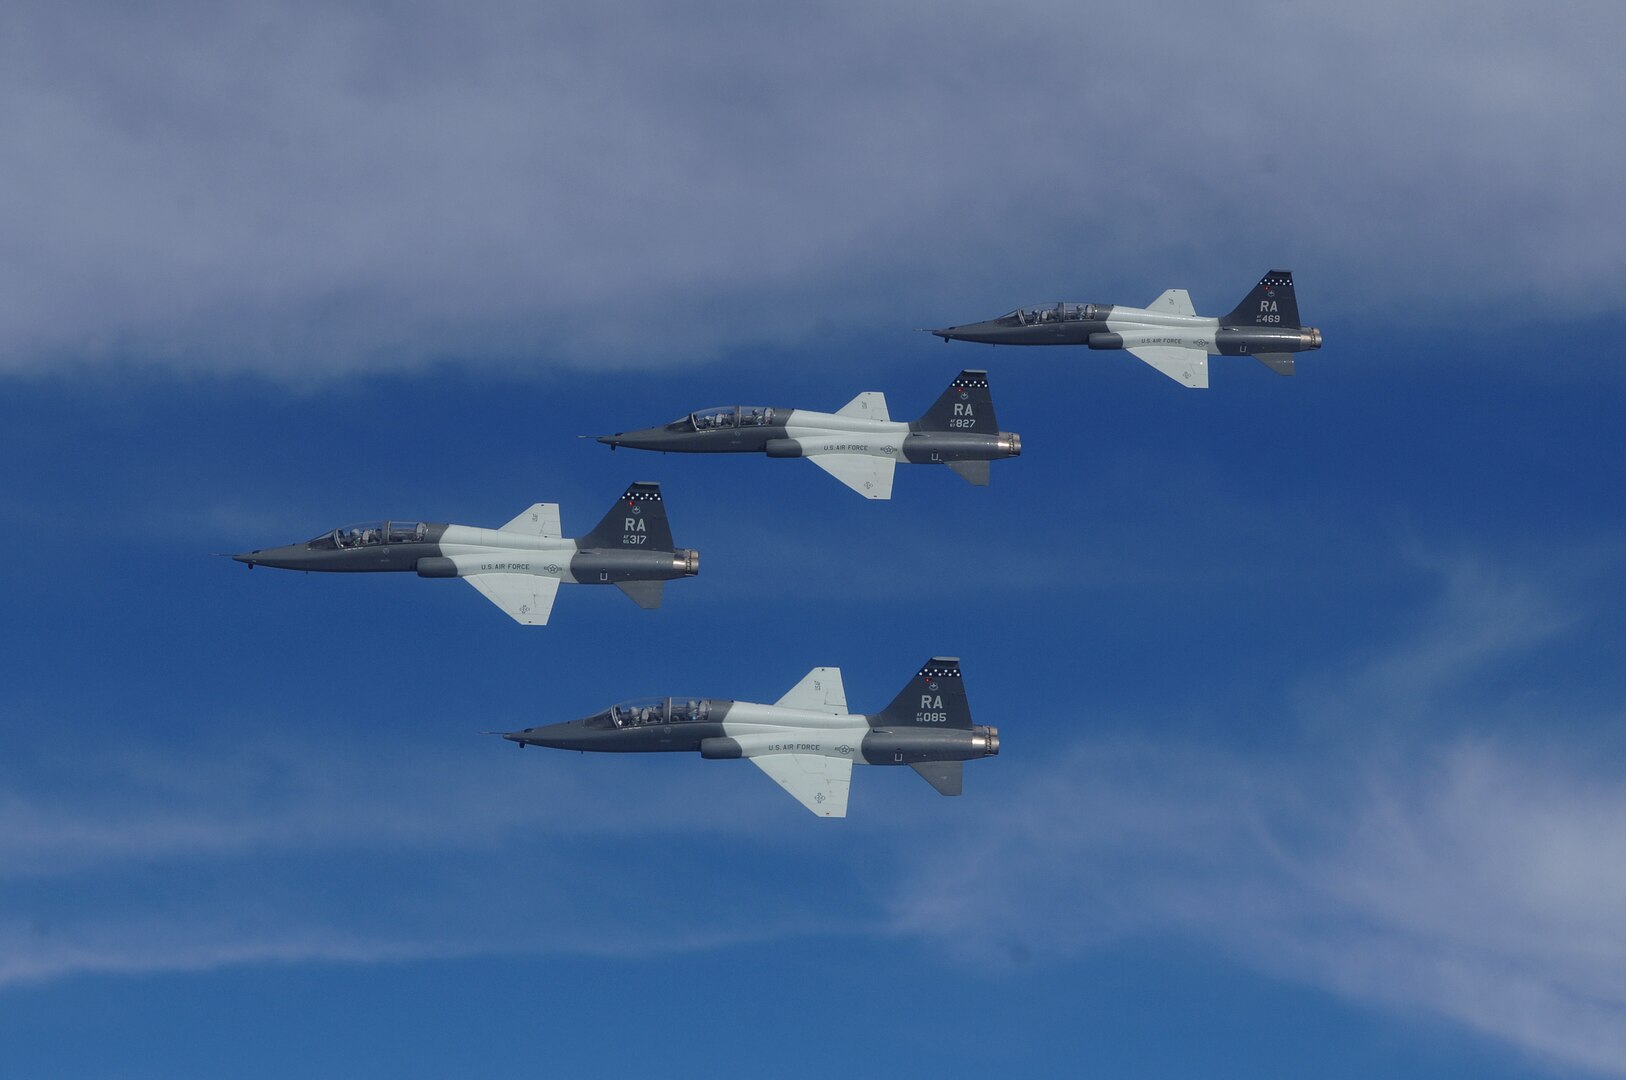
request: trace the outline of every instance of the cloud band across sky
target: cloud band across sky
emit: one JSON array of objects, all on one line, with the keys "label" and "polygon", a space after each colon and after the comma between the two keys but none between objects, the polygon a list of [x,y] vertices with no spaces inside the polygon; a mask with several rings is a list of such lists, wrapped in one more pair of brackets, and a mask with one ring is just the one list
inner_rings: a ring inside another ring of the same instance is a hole
[{"label": "cloud band across sky", "polygon": [[1550,304],[1585,315],[1618,310],[1626,263],[1606,229],[1626,148],[1608,137],[1626,84],[1609,50],[1623,28],[1618,4],[1582,4],[1542,21],[1514,3],[1324,11],[1263,2],[1225,10],[1171,1],[1124,11],[1027,2],[990,14],[976,5],[830,5],[791,11],[721,3],[705,19],[661,5],[380,9],[323,5],[18,6],[0,49],[0,126],[9,154],[0,225],[9,256],[0,268],[0,371],[39,372],[88,363],[153,363],[299,379],[452,360],[651,367],[826,335],[962,321],[1069,289],[1074,299],[1142,303],[1169,285],[1195,288],[1204,309],[1223,310],[1269,265],[1314,272],[1324,313],[1384,309],[1421,326],[1443,309],[1506,312]]}]

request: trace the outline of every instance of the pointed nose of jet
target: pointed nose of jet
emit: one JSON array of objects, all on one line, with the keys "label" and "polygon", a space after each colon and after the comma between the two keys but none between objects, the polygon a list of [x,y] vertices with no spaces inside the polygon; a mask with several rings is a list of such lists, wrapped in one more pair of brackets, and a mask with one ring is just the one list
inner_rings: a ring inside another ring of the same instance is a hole
[{"label": "pointed nose of jet", "polygon": [[615,448],[621,446],[638,449],[663,451],[684,446],[682,435],[662,427],[657,427],[620,432],[609,435],[598,436],[597,441]]},{"label": "pointed nose of jet", "polygon": [[558,749],[583,749],[590,737],[582,721],[571,721],[534,727],[503,734],[505,739],[522,745],[535,745]]},{"label": "pointed nose of jet", "polygon": [[260,549],[232,556],[234,560],[244,563],[251,567],[262,566],[295,570],[323,569],[320,556],[327,553],[313,551],[305,543],[267,549]]}]

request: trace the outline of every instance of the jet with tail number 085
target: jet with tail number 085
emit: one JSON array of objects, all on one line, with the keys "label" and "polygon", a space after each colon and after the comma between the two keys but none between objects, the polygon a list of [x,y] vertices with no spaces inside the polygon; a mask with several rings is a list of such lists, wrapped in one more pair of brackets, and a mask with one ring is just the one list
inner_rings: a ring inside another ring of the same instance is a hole
[{"label": "jet with tail number 085", "polygon": [[463,578],[518,622],[527,625],[546,625],[561,583],[616,585],[643,609],[660,607],[664,581],[698,574],[699,552],[675,547],[658,483],[639,482],[632,484],[591,533],[576,539],[562,537],[558,504],[537,503],[498,529],[412,521],[387,521],[344,526],[303,543],[233,555],[247,565],[322,572],[415,572],[424,578]]},{"label": "jet with tail number 085", "polygon": [[1186,289],[1168,289],[1146,309],[1116,305],[1057,303],[1018,309],[996,319],[930,331],[940,338],[998,345],[1083,345],[1096,350],[1125,350],[1182,385],[1193,388],[1208,388],[1208,355],[1250,355],[1280,375],[1294,374],[1294,353],[1321,348],[1321,331],[1301,324],[1290,270],[1271,270],[1232,312],[1219,318],[1197,316]]},{"label": "jet with tail number 085", "polygon": [[846,817],[852,765],[908,765],[943,795],[960,796],[964,761],[999,754],[998,729],[973,724],[957,658],[933,657],[883,711],[868,715],[848,713],[840,668],[817,667],[773,705],[713,698],[657,697],[619,703],[584,719],[500,733],[511,742],[569,750],[609,752],[697,752],[706,759],[749,759],[818,817]]},{"label": "jet with tail number 085", "polygon": [[701,453],[760,453],[779,458],[804,457],[868,499],[890,499],[896,462],[945,464],[973,485],[984,486],[989,483],[989,461],[1021,454],[1021,439],[1016,433],[999,432],[985,371],[965,369],[954,380],[928,412],[913,422],[892,421],[882,392],[863,392],[835,413],[759,406],[725,406],[694,411],[664,426],[605,435],[597,440],[611,446],[670,452]]}]

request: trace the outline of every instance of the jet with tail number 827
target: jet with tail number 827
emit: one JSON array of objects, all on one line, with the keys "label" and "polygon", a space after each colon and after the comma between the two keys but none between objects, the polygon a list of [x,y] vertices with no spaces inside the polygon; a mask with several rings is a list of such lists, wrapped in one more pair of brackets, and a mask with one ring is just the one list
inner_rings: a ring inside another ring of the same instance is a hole
[{"label": "jet with tail number 827", "polygon": [[709,759],[749,759],[818,817],[846,817],[852,766],[857,764],[910,766],[942,795],[960,796],[964,761],[998,754],[1000,737],[995,727],[973,725],[957,658],[932,657],[884,711],[869,715],[848,713],[840,668],[817,667],[773,705],[712,698],[658,697],[620,703],[583,719],[503,733],[512,742],[576,751],[633,752],[690,751]]},{"label": "jet with tail number 827", "polygon": [[1319,329],[1301,326],[1290,270],[1271,270],[1232,312],[1219,318],[1197,316],[1186,289],[1168,289],[1146,309],[1114,305],[1057,303],[1016,310],[993,320],[930,331],[940,338],[998,345],[1083,345],[1096,350],[1125,350],[1182,385],[1193,388],[1208,388],[1208,355],[1250,355],[1282,376],[1294,374],[1294,353],[1321,348],[1322,338]]},{"label": "jet with tail number 827", "polygon": [[235,560],[249,565],[322,572],[414,572],[424,578],[463,578],[518,622],[527,625],[546,625],[561,583],[616,585],[643,609],[660,607],[664,581],[698,574],[699,552],[675,547],[658,483],[633,483],[592,532],[576,539],[562,537],[558,504],[537,503],[498,529],[409,521],[374,522],[341,527],[304,543],[234,555]]},{"label": "jet with tail number 827", "polygon": [[985,371],[967,369],[959,374],[929,411],[913,422],[892,421],[882,392],[861,393],[836,413],[757,406],[725,406],[694,411],[664,426],[600,436],[597,441],[616,447],[687,453],[760,453],[779,458],[806,458],[868,499],[890,499],[896,462],[945,464],[975,486],[989,484],[989,461],[1021,455],[1020,436],[999,431]]}]

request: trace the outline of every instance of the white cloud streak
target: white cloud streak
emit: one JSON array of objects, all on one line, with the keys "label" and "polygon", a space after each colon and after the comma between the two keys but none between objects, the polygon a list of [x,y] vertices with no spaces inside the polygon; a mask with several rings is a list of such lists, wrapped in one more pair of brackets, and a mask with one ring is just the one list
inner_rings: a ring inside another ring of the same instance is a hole
[{"label": "white cloud streak", "polygon": [[982,315],[1063,287],[1095,300],[1129,302],[1173,284],[1195,288],[1206,307],[1232,302],[1266,264],[1297,263],[1317,309],[1330,315],[1384,304],[1427,323],[1440,307],[1556,303],[1573,312],[1614,310],[1626,265],[1608,230],[1626,147],[1608,138],[1626,79],[1608,51],[1623,27],[1620,5],[1591,2],[1535,23],[1517,3],[1312,9],[1264,1],[1221,9],[1183,1],[1094,10],[1031,1],[990,16],[980,5],[827,5],[805,10],[718,4],[700,11],[650,4],[390,8],[20,5],[0,46],[0,131],[11,151],[0,223],[9,257],[0,269],[0,371],[39,372],[89,362],[153,363],[301,380],[448,360],[627,367],[692,362],[726,349],[797,344],[833,330],[874,332]]}]

